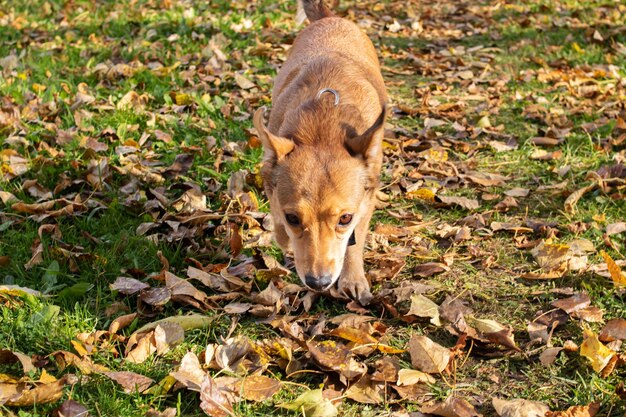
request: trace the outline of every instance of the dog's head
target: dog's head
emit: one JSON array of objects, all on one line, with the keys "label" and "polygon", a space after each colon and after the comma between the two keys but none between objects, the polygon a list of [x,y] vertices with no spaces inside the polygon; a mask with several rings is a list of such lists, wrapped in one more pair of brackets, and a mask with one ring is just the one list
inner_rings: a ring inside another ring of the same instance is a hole
[{"label": "dog's head", "polygon": [[[327,290],[335,283],[341,273],[348,244],[357,224],[368,214],[372,196],[377,186],[382,152],[381,139],[386,113],[385,107],[373,125],[360,134],[353,129],[354,124],[346,123],[346,116],[360,119],[360,113],[353,108],[333,108],[322,103],[313,103],[308,107],[286,116],[286,129],[281,129],[282,136],[272,134],[263,123],[263,109],[259,109],[254,115],[254,123],[264,147],[264,162],[262,173],[274,221],[276,239],[282,249],[293,251],[297,273],[302,281],[309,287],[316,290]],[[355,238],[364,239],[364,235]]]}]

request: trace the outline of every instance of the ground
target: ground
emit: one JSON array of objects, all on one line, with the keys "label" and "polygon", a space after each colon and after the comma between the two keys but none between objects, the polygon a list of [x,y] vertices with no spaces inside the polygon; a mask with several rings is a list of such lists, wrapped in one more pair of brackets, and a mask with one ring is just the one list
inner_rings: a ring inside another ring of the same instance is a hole
[{"label": "ground", "polygon": [[[626,317],[624,277],[619,270],[626,248],[626,121],[626,6],[619,1],[339,1],[335,12],[359,24],[377,46],[392,107],[386,130],[383,184],[366,251],[366,266],[376,297],[370,307],[307,293],[284,266],[290,263],[271,242],[267,214],[269,209],[258,174],[262,153],[250,116],[261,105],[269,106],[272,80],[297,32],[295,2],[157,1],[148,0],[0,2],[0,415],[46,416],[70,398],[97,416],[195,415],[270,415],[275,414],[340,415],[498,415],[492,399],[537,401],[554,411],[579,405],[605,416],[622,416],[625,408],[623,334],[607,338],[606,322]],[[323,387],[327,409],[287,411],[277,406]],[[398,371],[417,368],[432,375],[421,382],[398,387]],[[7,394],[18,388],[47,390],[51,398],[31,400]],[[446,360],[423,355],[420,335],[434,342]],[[201,374],[202,388],[180,376],[187,366]],[[460,400],[454,411],[435,409],[447,398]],[[141,327],[161,319],[170,321],[145,332]],[[144,391],[152,382],[173,385],[178,385]],[[252,396],[244,381],[262,391]],[[152,379],[140,389],[140,375]]]}]

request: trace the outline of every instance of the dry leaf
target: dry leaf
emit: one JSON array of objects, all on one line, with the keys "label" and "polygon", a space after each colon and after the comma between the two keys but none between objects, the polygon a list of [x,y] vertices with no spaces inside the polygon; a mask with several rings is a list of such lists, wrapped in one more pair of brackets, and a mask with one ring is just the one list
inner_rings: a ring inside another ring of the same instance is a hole
[{"label": "dry leaf", "polygon": [[427,317],[431,319],[430,322],[437,326],[441,326],[441,322],[439,316],[439,306],[429,299],[424,296],[420,294],[415,294],[411,296],[411,305],[407,315],[414,315],[420,317]]},{"label": "dry leaf", "polygon": [[543,403],[525,400],[524,399],[504,400],[493,397],[492,402],[494,408],[500,417],[544,417],[545,413],[549,411],[549,407]]},{"label": "dry leaf", "polygon": [[337,415],[338,411],[331,401],[324,397],[321,389],[307,391],[291,402],[278,404],[278,407],[280,407],[300,413],[302,413],[303,417],[333,417]]},{"label": "dry leaf", "polygon": [[599,340],[605,342],[610,342],[616,340],[626,340],[626,319],[615,319],[609,320],[601,331],[599,335]]},{"label": "dry leaf", "polygon": [[53,412],[52,417],[89,417],[89,413],[87,408],[81,404],[73,400],[67,399],[69,400],[64,401],[62,405]]},{"label": "dry leaf", "polygon": [[402,386],[407,386],[419,383],[421,382],[426,383],[435,383],[435,379],[430,375],[424,372],[418,370],[408,369],[400,369],[398,372],[397,385]]},{"label": "dry leaf", "polygon": [[254,375],[246,377],[242,380],[239,389],[240,394],[244,399],[252,401],[264,401],[270,398],[280,390],[282,385],[281,381],[261,375]]},{"label": "dry leaf", "polygon": [[441,373],[447,366],[451,356],[450,350],[434,342],[425,336],[421,336],[413,335],[408,343],[407,350],[409,351],[412,365],[417,369],[427,373]]},{"label": "dry leaf", "polygon": [[177,371],[171,373],[169,374],[184,386],[191,390],[200,391],[206,372],[203,370],[197,357],[192,351],[185,354]]},{"label": "dry leaf", "polygon": [[215,380],[208,375],[205,375],[199,387],[200,391],[200,408],[208,415],[214,417],[225,417],[234,415],[233,407],[225,392],[221,390],[219,386],[215,382]]},{"label": "dry leaf", "polygon": [[130,394],[138,392],[140,393],[144,391],[150,387],[155,381],[150,378],[133,372],[127,371],[120,371],[118,372],[104,372],[103,374],[120,384],[124,390],[125,393]]},{"label": "dry leaf", "polygon": [[558,411],[554,412],[549,410],[545,415],[545,417],[594,417],[600,409],[600,403],[592,403],[585,406],[575,406],[571,407],[564,411]]},{"label": "dry leaf", "polygon": [[600,255],[603,257],[605,261],[612,280],[613,280],[614,284],[622,286],[626,284],[626,275],[612,258],[605,252],[601,250]]},{"label": "dry leaf", "polygon": [[455,397],[449,397],[443,402],[437,403],[431,406],[424,406],[420,409],[424,413],[428,413],[444,417],[479,417],[481,416],[470,403],[463,399]]},{"label": "dry leaf", "polygon": [[580,348],[580,354],[590,360],[593,368],[598,373],[602,371],[614,356],[616,353],[604,345],[598,340],[597,335],[590,330],[584,330],[584,340]]}]

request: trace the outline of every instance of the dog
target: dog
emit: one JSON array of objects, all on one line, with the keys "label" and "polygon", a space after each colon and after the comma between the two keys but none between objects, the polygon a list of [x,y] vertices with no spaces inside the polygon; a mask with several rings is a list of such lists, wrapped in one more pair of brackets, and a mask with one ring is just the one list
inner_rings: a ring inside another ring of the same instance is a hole
[{"label": "dog", "polygon": [[388,99],[375,48],[369,38],[354,23],[334,15],[322,0],[300,2],[310,24],[297,35],[286,61],[275,78],[272,96],[272,108],[267,127],[263,122],[265,108],[255,111],[253,121],[264,150],[261,172],[274,226],[274,238],[283,252],[292,252],[298,276],[306,286],[315,291],[328,292],[336,283],[339,295],[354,299],[366,306],[372,298],[363,263],[363,249],[375,203],[382,161],[382,144]]}]

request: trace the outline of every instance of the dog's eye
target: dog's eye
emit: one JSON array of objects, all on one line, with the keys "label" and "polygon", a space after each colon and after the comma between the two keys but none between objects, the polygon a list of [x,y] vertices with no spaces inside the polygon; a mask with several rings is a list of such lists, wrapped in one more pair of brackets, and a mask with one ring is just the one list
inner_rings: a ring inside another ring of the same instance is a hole
[{"label": "dog's eye", "polygon": [[339,222],[340,225],[345,226],[349,224],[352,220],[352,215],[350,214],[345,214],[340,217]]},{"label": "dog's eye", "polygon": [[293,214],[285,214],[285,218],[288,223],[293,226],[297,226],[300,225],[300,221],[297,215]]}]

